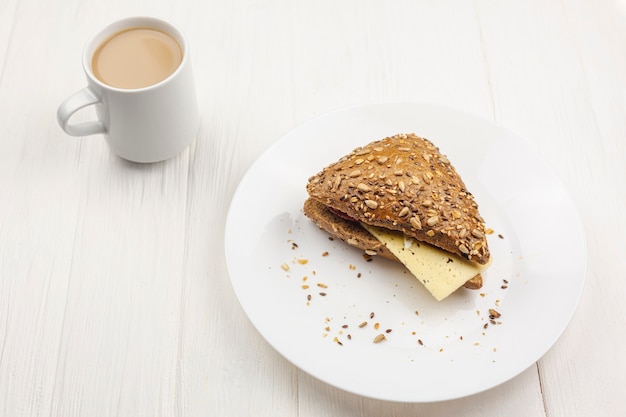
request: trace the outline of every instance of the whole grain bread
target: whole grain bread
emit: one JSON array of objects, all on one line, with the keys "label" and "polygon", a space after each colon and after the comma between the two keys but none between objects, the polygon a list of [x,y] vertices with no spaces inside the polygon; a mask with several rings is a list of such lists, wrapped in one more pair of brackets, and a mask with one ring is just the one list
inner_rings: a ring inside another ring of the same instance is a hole
[{"label": "whole grain bread", "polygon": [[490,253],[485,233],[485,225],[473,196],[467,189],[461,178],[449,161],[431,141],[413,134],[397,134],[358,148],[310,178],[307,184],[309,197],[323,205],[339,211],[359,222],[403,232],[408,236],[455,254],[482,265],[489,263]]}]

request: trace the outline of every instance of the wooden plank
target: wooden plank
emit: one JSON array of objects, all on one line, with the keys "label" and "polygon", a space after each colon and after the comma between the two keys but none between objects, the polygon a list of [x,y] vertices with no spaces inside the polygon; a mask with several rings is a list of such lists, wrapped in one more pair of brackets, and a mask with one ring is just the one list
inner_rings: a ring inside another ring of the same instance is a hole
[{"label": "wooden plank", "polygon": [[290,54],[290,7],[288,1],[280,7],[244,2],[228,2],[213,6],[206,11],[207,21],[189,19],[188,31],[195,65],[201,111],[203,118],[198,138],[191,148],[187,175],[185,261],[182,285],[177,379],[179,384],[178,402],[185,415],[203,415],[209,410],[216,415],[297,415],[297,370],[267,344],[249,322],[233,292],[226,268],[223,243],[225,222],[231,198],[239,181],[250,164],[268,147],[292,126],[293,120]]}]

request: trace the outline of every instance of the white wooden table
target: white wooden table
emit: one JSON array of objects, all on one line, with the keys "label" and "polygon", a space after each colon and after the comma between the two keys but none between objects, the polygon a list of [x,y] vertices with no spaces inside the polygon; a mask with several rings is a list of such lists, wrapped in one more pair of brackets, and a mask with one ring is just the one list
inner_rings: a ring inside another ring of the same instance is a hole
[{"label": "white wooden table", "polygon": [[[626,416],[626,257],[623,250],[626,225],[626,0],[434,1],[167,1],[111,0],[0,0],[0,416],[409,416]],[[346,393],[302,373],[273,350],[251,325],[237,301],[226,270],[223,237],[226,214],[236,186],[251,163],[286,132],[312,117],[350,105],[397,98],[441,103],[482,116],[520,134],[551,164],[574,199],[586,229],[589,259],[586,286],[577,311],[563,336],[538,363],[508,382],[481,394],[446,402],[415,404],[385,402]],[[136,14],[158,15],[179,24],[191,41],[203,123],[196,141],[177,158],[153,165],[130,164],[112,155],[102,137],[70,138],[61,131],[54,117],[59,101],[85,85],[79,59],[84,42],[101,27],[115,19]]]}]

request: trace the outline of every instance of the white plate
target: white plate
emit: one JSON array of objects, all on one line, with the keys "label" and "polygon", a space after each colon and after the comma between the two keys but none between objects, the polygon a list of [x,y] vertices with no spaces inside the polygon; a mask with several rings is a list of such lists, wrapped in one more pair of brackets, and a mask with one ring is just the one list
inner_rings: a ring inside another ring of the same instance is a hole
[{"label": "white plate", "polygon": [[[457,398],[480,392],[509,380],[537,361],[560,337],[575,310],[584,285],[586,266],[586,243],[581,223],[566,190],[551,169],[516,135],[481,118],[441,106],[410,102],[365,105],[324,115],[290,132],[264,153],[249,169],[233,197],[227,220],[225,238],[226,258],[232,284],[242,307],[262,336],[290,362],[318,379],[349,392],[378,399],[408,402],[428,402]],[[302,214],[307,178],[358,146],[400,132],[413,132],[432,140],[457,168],[469,190],[474,194],[488,227],[495,231],[489,237],[493,263],[484,276],[484,287],[477,291],[462,289],[438,303],[399,265],[379,258],[366,263],[361,251],[331,239]],[[496,309],[502,316],[490,324],[489,309]],[[373,344],[374,337],[384,332],[387,340]]]}]

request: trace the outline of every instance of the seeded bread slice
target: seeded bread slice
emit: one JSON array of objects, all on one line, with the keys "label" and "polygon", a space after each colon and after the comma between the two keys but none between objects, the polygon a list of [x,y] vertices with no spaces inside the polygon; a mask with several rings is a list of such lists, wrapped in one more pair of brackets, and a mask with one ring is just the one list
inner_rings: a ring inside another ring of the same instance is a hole
[{"label": "seeded bread slice", "polygon": [[482,265],[489,263],[490,254],[485,234],[485,225],[473,196],[468,190],[449,160],[428,140],[413,134],[400,134],[385,138],[356,149],[310,178],[306,187],[310,198],[324,205],[344,213],[359,222],[402,232],[408,236],[455,254]]}]

